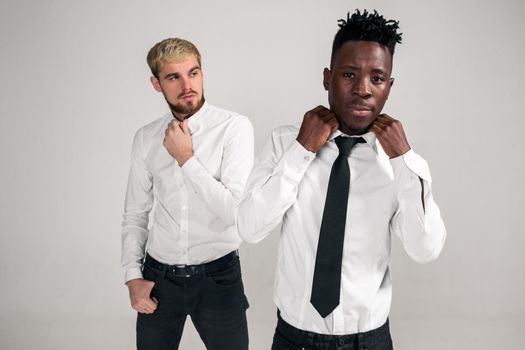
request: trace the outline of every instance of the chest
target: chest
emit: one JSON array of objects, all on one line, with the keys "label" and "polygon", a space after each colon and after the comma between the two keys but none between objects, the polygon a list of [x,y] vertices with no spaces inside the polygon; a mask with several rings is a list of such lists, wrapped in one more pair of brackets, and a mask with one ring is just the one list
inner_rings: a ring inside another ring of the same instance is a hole
[{"label": "chest", "polygon": [[[152,144],[146,162],[148,169],[153,177],[153,183],[155,187],[163,192],[168,191],[176,191],[185,185],[185,175],[175,159],[169,154],[163,144],[163,137],[158,137]],[[221,176],[221,168],[225,142],[224,137],[219,137],[218,133],[208,132],[199,132],[192,135],[192,143],[194,156],[207,172],[212,175],[215,179],[220,180]]]}]

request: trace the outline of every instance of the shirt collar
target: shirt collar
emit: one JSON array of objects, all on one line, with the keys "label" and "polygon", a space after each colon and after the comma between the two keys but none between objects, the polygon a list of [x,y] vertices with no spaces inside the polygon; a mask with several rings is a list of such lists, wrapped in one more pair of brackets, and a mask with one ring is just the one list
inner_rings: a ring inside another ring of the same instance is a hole
[{"label": "shirt collar", "polygon": [[200,109],[189,118],[188,126],[190,131],[192,134],[194,133],[204,126],[204,121],[207,114],[206,111],[207,111],[209,106],[208,105],[206,101],[204,101],[204,102]]},{"label": "shirt collar", "polygon": [[332,141],[337,137],[342,135],[344,137],[362,137],[377,155],[378,154],[377,141],[376,134],[370,131],[362,135],[360,135],[350,136],[345,134],[338,129],[333,133],[331,134],[328,140],[328,141]]},{"label": "shirt collar", "polygon": [[[209,107],[208,103],[205,100],[204,102],[200,109],[196,112],[190,117],[188,119],[188,127],[190,131],[191,134],[193,134],[199,130],[204,126],[204,122],[205,118],[208,113],[206,113]],[[174,117],[171,111],[168,113],[169,119],[169,121],[173,120]]]}]

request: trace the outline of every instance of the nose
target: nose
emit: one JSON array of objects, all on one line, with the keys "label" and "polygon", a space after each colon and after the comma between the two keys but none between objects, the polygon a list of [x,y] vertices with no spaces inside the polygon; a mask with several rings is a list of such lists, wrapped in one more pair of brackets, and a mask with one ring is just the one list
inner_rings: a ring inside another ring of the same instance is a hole
[{"label": "nose", "polygon": [[182,83],[181,81],[182,86],[181,86],[183,91],[187,91],[191,90],[191,84],[190,79],[186,78],[182,78]]},{"label": "nose", "polygon": [[357,80],[353,87],[353,94],[354,94],[362,98],[369,98],[371,95],[370,82],[365,78],[360,78],[362,79]]}]

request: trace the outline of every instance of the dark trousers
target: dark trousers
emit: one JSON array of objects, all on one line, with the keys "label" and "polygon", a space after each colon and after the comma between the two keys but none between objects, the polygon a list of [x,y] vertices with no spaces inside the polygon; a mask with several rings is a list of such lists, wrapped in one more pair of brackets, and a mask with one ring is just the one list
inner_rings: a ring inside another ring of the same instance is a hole
[{"label": "dark trousers", "polygon": [[152,314],[138,314],[136,328],[138,350],[177,350],[180,342],[186,318],[189,315],[197,331],[208,350],[248,350],[248,336],[246,314],[248,303],[244,293],[239,258],[233,253],[212,262],[214,268],[207,272],[206,265],[191,266],[184,270],[166,266],[147,256],[143,269],[143,278],[156,282],[150,295],[158,300],[157,310]]},{"label": "dark trousers", "polygon": [[278,321],[273,340],[272,350],[392,350],[393,346],[390,334],[388,321],[382,326],[376,329],[366,332],[347,335],[327,335],[301,330],[294,327],[287,323],[278,314]]}]

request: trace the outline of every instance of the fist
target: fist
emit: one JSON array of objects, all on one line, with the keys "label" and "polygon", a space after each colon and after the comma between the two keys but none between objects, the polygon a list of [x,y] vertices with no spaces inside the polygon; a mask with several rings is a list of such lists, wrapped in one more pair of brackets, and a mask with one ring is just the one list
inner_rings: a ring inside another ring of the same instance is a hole
[{"label": "fist", "polygon": [[370,131],[374,132],[377,138],[385,152],[390,158],[394,158],[403,155],[412,148],[410,146],[405,135],[401,122],[385,114],[380,114],[370,127]]},{"label": "fist", "polygon": [[190,132],[188,126],[188,119],[185,119],[182,123],[175,119],[169,124],[165,132],[165,137],[162,143],[168,152],[178,163],[182,167],[185,162],[193,156],[192,141]]},{"label": "fist", "polygon": [[150,293],[153,288],[154,282],[140,278],[128,281],[127,284],[129,291],[131,304],[132,308],[141,313],[150,314],[156,310],[158,302],[155,298],[150,298]]},{"label": "fist", "polygon": [[323,106],[319,106],[307,112],[304,117],[298,134],[297,141],[306,149],[311,152],[317,152],[326,142],[331,134],[337,130],[339,126],[337,119],[334,113],[325,107]]}]

